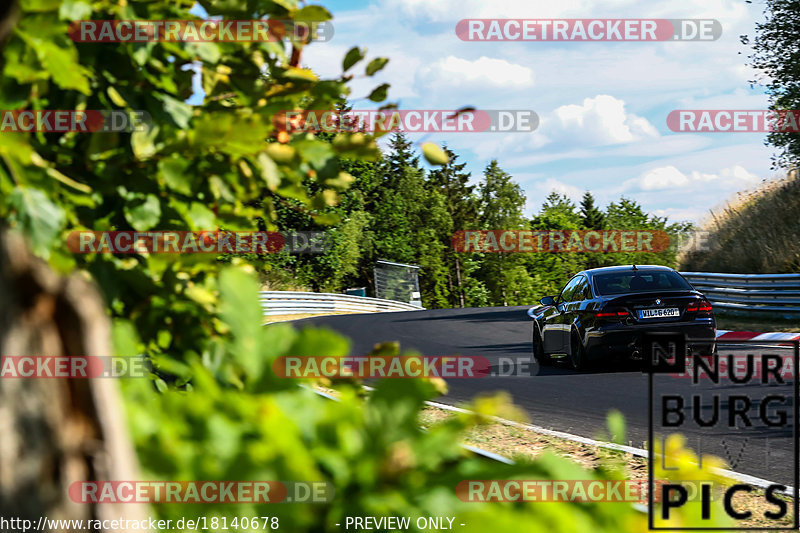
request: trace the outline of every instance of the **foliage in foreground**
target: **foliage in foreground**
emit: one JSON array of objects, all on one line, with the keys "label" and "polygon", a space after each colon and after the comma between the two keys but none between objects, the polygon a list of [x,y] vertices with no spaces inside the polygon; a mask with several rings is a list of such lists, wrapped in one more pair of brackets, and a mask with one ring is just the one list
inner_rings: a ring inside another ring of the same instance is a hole
[{"label": "foliage in foreground", "polygon": [[[474,479],[596,479],[601,474],[587,471],[565,459],[549,454],[535,461],[506,465],[471,456],[458,445],[464,430],[480,422],[481,416],[495,414],[506,407],[497,401],[481,400],[473,406],[481,415],[465,415],[422,432],[417,418],[424,401],[441,393],[441,384],[431,380],[410,379],[382,380],[367,400],[359,397],[356,387],[343,384],[341,402],[323,398],[289,380],[275,378],[270,365],[279,355],[309,353],[336,356],[347,354],[348,344],[335,333],[317,330],[296,331],[285,324],[263,328],[258,325],[259,307],[254,295],[255,283],[242,271],[232,268],[222,274],[225,321],[231,325],[231,337],[219,346],[220,357],[233,359],[244,371],[241,389],[221,386],[199,361],[193,362],[193,393],[171,390],[157,396],[143,379],[126,382],[126,396],[135,442],[147,477],[158,479],[331,481],[335,499],[325,504],[229,505],[225,506],[165,504],[155,507],[162,518],[201,516],[278,516],[284,531],[334,531],[346,516],[455,516],[464,531],[512,531],[524,526],[526,531],[640,531],[645,518],[626,503],[470,503],[459,500],[455,490],[460,481]],[[391,347],[385,347],[381,353],[392,353]]]},{"label": "foliage in foreground", "polygon": [[[455,490],[463,480],[625,480],[625,468],[618,456],[594,470],[586,470],[571,461],[548,453],[532,461],[520,457],[512,466],[469,455],[459,444],[465,431],[495,415],[514,417],[516,411],[501,398],[479,398],[470,406],[475,414],[463,414],[421,431],[418,415],[425,401],[444,392],[442,381],[425,379],[381,380],[366,399],[355,382],[340,382],[341,401],[331,401],[272,373],[272,362],[279,356],[313,353],[332,357],[348,354],[348,342],[333,332],[309,329],[297,331],[284,324],[262,328],[256,320],[260,313],[252,276],[234,267],[222,273],[223,318],[231,327],[230,336],[218,345],[218,357],[232,359],[242,371],[240,388],[222,386],[207,369],[215,363],[194,361],[184,370],[193,372],[192,393],[172,390],[156,395],[144,379],[125,382],[127,403],[132,430],[146,478],[155,480],[328,481],[334,489],[332,501],[317,504],[217,505],[164,504],[154,507],[160,518],[200,517],[277,516],[283,529],[291,531],[336,531],[346,516],[454,517],[464,531],[515,531],[598,532],[645,531],[647,517],[627,503],[527,502],[487,503],[462,501]],[[678,439],[667,440],[667,464],[686,466],[680,471],[655,472],[660,479],[671,477],[684,481],[712,479],[707,472],[691,466],[697,460]],[[608,420],[613,441],[625,442],[624,423],[618,414]],[[716,525],[727,525],[719,500],[712,505]],[[676,511],[673,524],[691,525],[691,515]],[[382,355],[397,354],[397,346],[385,345],[378,349]],[[722,465],[704,458],[704,465]],[[694,514],[698,503],[685,508]]]},{"label": "foliage in foreground", "polygon": [[[341,403],[328,402],[271,374],[270,362],[287,353],[344,355],[347,341],[324,331],[295,332],[287,327],[262,328],[252,267],[234,266],[221,275],[215,259],[188,255],[74,256],[66,252],[65,235],[72,230],[237,230],[274,228],[280,207],[296,201],[317,224],[337,222],[328,210],[351,181],[341,160],[365,161],[378,156],[374,138],[357,134],[342,136],[330,143],[307,135],[286,136],[272,120],[279,110],[339,105],[349,97],[349,73],[366,53],[356,48],[348,53],[338,78],[323,81],[298,63],[302,43],[217,43],[75,44],[66,36],[70,20],[186,19],[195,1],[140,1],[28,0],[21,2],[22,18],[3,47],[0,104],[1,109],[112,109],[149,111],[154,127],[132,133],[59,133],[0,135],[0,216],[28,235],[36,253],[63,270],[86,270],[102,289],[115,322],[115,343],[121,356],[148,352],[161,372],[175,377],[174,382],[135,380],[124,386],[135,446],[146,475],[155,479],[332,481],[336,499],[318,508],[286,504],[267,508],[160,505],[155,510],[160,516],[279,516],[285,531],[325,530],[346,514],[455,515],[474,530],[621,531],[642,529],[644,519],[625,504],[468,504],[456,499],[454,488],[461,479],[514,477],[559,479],[594,476],[555,456],[509,467],[468,457],[457,445],[463,429],[478,421],[468,417],[423,433],[415,425],[422,401],[441,392],[435,383],[413,380],[383,382],[367,402],[346,389]],[[233,19],[272,18],[320,21],[331,17],[325,9],[291,0],[200,2],[209,15]],[[196,70],[206,95],[201,106],[187,106]],[[376,102],[385,101],[385,85],[365,96]],[[386,62],[376,58],[365,71],[370,77]]]},{"label": "foliage in foreground", "polygon": [[[190,353],[205,354],[210,340],[226,331],[216,316],[217,273],[221,264],[213,254],[70,254],[65,239],[71,231],[238,230],[276,229],[278,206],[290,201],[320,224],[336,222],[335,216],[325,211],[352,180],[339,163],[344,156],[367,160],[379,156],[374,138],[359,134],[341,134],[331,143],[303,134],[289,136],[278,112],[308,106],[330,109],[351,95],[348,82],[356,75],[368,78],[385,65],[384,59],[373,60],[365,70],[366,51],[355,49],[349,53],[339,76],[323,80],[300,63],[304,42],[225,42],[75,43],[67,36],[71,20],[196,19],[190,12],[195,1],[144,1],[112,2],[81,0],[21,1],[21,17],[3,46],[0,60],[0,109],[25,109],[146,111],[152,118],[152,126],[133,132],[3,133],[0,137],[0,217],[27,235],[36,254],[63,271],[78,269],[88,271],[102,290],[115,321],[140,332],[145,354],[165,353],[181,361]],[[303,6],[296,0],[199,2],[209,16],[235,20],[270,17],[287,21],[328,20],[332,15],[321,6]],[[193,78],[198,77],[205,97],[198,106],[185,103],[196,93]],[[386,87],[371,97],[376,103],[386,99]]]}]

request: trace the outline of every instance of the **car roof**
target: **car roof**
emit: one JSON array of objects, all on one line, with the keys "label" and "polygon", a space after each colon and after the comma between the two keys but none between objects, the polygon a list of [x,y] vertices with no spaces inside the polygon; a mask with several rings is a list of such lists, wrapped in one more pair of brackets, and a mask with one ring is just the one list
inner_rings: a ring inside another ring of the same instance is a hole
[{"label": "car roof", "polygon": [[665,266],[657,265],[635,265],[635,271],[633,265],[622,265],[620,266],[604,267],[586,270],[585,270],[580,273],[591,277],[595,275],[609,273],[629,272],[638,271],[644,272],[645,271],[674,271],[674,269]]}]

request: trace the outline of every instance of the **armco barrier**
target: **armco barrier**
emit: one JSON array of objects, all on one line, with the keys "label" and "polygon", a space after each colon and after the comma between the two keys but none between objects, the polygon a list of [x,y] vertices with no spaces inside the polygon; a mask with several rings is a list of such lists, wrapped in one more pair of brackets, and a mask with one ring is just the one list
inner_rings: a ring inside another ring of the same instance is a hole
[{"label": "armco barrier", "polygon": [[717,308],[755,312],[769,312],[790,315],[800,315],[800,274],[731,274],[688,272],[680,273]]},{"label": "armco barrier", "polygon": [[327,313],[363,313],[424,310],[424,308],[406,303],[388,300],[339,294],[303,292],[261,291],[260,296],[264,316]]}]

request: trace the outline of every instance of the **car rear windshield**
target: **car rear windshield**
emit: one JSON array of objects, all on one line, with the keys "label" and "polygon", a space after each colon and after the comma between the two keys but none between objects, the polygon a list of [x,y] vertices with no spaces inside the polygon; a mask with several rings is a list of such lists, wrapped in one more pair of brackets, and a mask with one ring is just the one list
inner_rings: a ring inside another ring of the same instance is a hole
[{"label": "car rear windshield", "polygon": [[594,285],[597,293],[601,295],[609,295],[636,292],[641,292],[665,290],[691,290],[692,288],[680,275],[673,271],[642,272],[630,271],[617,273],[599,274],[593,276]]}]

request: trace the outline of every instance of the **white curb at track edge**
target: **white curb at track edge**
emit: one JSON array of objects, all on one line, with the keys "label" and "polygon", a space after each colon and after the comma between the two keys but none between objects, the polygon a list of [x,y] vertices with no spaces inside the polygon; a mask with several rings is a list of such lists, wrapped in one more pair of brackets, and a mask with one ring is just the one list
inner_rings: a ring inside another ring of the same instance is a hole
[{"label": "white curb at track edge", "polygon": [[717,334],[716,339],[719,341],[730,340],[775,341],[785,341],[800,340],[800,333],[790,332],[769,332],[765,333],[732,331],[728,330],[717,330]]},{"label": "white curb at track edge", "polygon": [[[611,450],[620,451],[636,456],[647,458],[649,455],[647,450],[635,447],[600,441],[564,432],[557,431],[534,425],[521,423],[490,415],[491,420],[501,424],[526,430],[579,443]],[[779,484],[760,478],[723,469],[711,468],[713,473],[730,479],[764,489],[770,486]],[[476,414],[473,412],[465,409],[444,404],[438,402],[426,401],[426,405],[444,410],[468,414]],[[794,496],[794,488],[788,485],[786,490],[777,492],[790,496]]]}]

